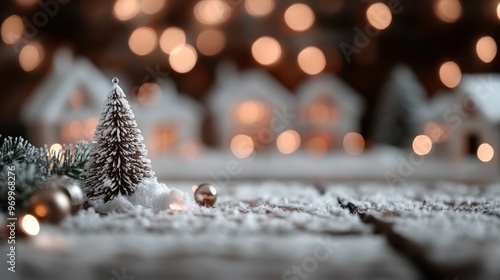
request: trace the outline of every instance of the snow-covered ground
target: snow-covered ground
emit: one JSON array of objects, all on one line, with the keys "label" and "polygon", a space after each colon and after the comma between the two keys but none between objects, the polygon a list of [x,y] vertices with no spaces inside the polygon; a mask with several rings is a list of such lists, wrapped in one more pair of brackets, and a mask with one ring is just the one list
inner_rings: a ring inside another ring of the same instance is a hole
[{"label": "snow-covered ground", "polygon": [[[220,188],[219,198],[214,208],[203,208],[192,206],[180,211],[149,209],[135,206],[124,213],[97,214],[93,209],[84,210],[55,226],[43,225],[41,233],[37,236],[17,243],[17,273],[8,272],[5,264],[0,273],[0,279],[137,279],[386,279],[500,279],[500,198],[500,185],[472,186],[444,182],[428,184],[410,182],[402,186],[391,187],[380,183],[330,183],[319,186],[298,182],[271,181],[261,182],[236,182],[230,187]],[[192,194],[190,182],[172,182],[166,184]],[[4,243],[0,245],[2,263],[6,263],[8,245]]]}]

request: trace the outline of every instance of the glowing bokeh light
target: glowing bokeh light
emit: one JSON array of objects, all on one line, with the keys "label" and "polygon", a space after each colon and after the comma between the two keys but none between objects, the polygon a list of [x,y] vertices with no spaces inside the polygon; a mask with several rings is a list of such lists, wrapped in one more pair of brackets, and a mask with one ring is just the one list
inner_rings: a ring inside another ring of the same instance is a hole
[{"label": "glowing bokeh light", "polygon": [[249,135],[240,134],[235,136],[234,136],[232,140],[231,139],[230,147],[232,152],[236,157],[241,158],[246,158],[252,154],[254,150],[254,144],[252,139]]},{"label": "glowing bokeh light", "polygon": [[497,53],[497,45],[494,39],[490,36],[484,36],[479,39],[476,44],[476,52],[478,56],[483,62],[488,63],[492,61],[495,57]]},{"label": "glowing bokeh light", "polygon": [[133,31],[129,38],[128,44],[130,48],[135,54],[143,56],[151,53],[157,46],[158,40],[156,33],[152,28],[144,27],[139,27]]},{"label": "glowing bokeh light", "polygon": [[298,58],[298,63],[301,70],[310,75],[314,75],[318,74],[323,71],[326,65],[326,59],[324,54],[318,47],[311,46],[304,49],[299,53]]},{"label": "glowing bokeh light", "polygon": [[266,16],[272,12],[275,6],[275,1],[273,0],[245,0],[245,8],[248,13],[253,16],[258,17]]},{"label": "glowing bokeh light", "polygon": [[229,7],[226,1],[220,0],[202,0],[197,3],[194,8],[194,15],[198,21],[204,24],[210,24],[214,25],[223,23],[228,19],[231,11],[231,7]]},{"label": "glowing bokeh light", "polygon": [[35,236],[39,234],[40,230],[40,225],[38,221],[33,215],[27,214],[20,218],[20,227],[21,229],[26,235],[31,236]]},{"label": "glowing bokeh light", "polygon": [[113,9],[113,13],[116,18],[121,21],[126,21],[131,19],[135,17],[138,13],[140,9],[139,4],[137,0],[117,0],[114,5]]},{"label": "glowing bokeh light", "polygon": [[58,143],[53,143],[55,144],[52,144],[49,150],[49,154],[52,155],[57,154],[62,151],[62,145]]},{"label": "glowing bokeh light", "polygon": [[301,139],[299,133],[293,130],[288,130],[283,132],[277,137],[276,144],[279,151],[284,154],[290,154],[294,152],[300,147]]},{"label": "glowing bokeh light", "polygon": [[492,146],[486,143],[484,143],[480,145],[477,150],[477,156],[480,161],[485,162],[490,162],[494,155],[494,150]]},{"label": "glowing bokeh light", "polygon": [[4,20],[1,26],[1,36],[4,43],[9,44],[13,44],[19,41],[19,40],[22,36],[24,32],[24,25],[21,18],[16,15],[12,15],[10,16]]},{"label": "glowing bokeh light", "polygon": [[266,108],[264,104],[260,101],[256,100],[247,100],[237,107],[236,114],[239,121],[244,124],[252,124],[258,122],[263,119],[266,113]]},{"label": "glowing bokeh light", "polygon": [[301,3],[297,3],[290,6],[285,12],[284,16],[286,24],[293,30],[298,31],[304,31],[310,28],[314,24],[315,16],[313,11],[308,5]]},{"label": "glowing bokeh light", "polygon": [[21,50],[19,54],[19,62],[21,67],[24,71],[28,72],[32,71],[40,65],[43,59],[43,50],[41,46],[37,43],[32,43],[25,45]]},{"label": "glowing bokeh light", "polygon": [[414,153],[421,156],[429,154],[432,149],[432,141],[428,136],[424,135],[419,135],[414,138],[412,145],[412,146]]},{"label": "glowing bokeh light", "polygon": [[209,30],[206,30],[200,33],[197,38],[196,44],[199,51],[204,55],[208,56],[212,56],[217,54],[222,51],[225,46],[226,42],[226,37],[224,33],[218,30],[213,29]]},{"label": "glowing bokeh light", "polygon": [[34,212],[38,217],[42,218],[46,216],[48,211],[46,205],[42,204],[40,204],[35,206]]},{"label": "glowing bokeh light", "polygon": [[198,57],[196,50],[189,44],[185,44],[184,46],[169,55],[169,63],[173,70],[179,73],[186,73],[192,70],[196,64]]},{"label": "glowing bokeh light", "polygon": [[383,3],[375,3],[371,5],[370,5],[367,10],[366,12],[366,16],[369,23],[375,28],[381,30],[385,29],[389,26],[392,21],[392,15],[391,11],[387,5]]},{"label": "glowing bokeh light", "polygon": [[275,39],[271,37],[267,36],[263,36],[256,40],[253,44],[251,49],[254,59],[259,63],[263,65],[269,65],[273,64],[277,62],[281,56],[282,51],[279,42]]},{"label": "glowing bokeh light", "polygon": [[462,8],[461,4],[459,0],[436,0],[434,7],[434,10],[437,17],[444,22],[450,23],[454,22],[460,18],[462,12]]},{"label": "glowing bokeh light", "polygon": [[161,50],[166,54],[170,54],[174,52],[179,51],[183,48],[186,43],[186,37],[185,32],[181,29],[177,27],[169,27],[164,30],[161,35],[159,42]]},{"label": "glowing bokeh light", "polygon": [[170,204],[169,207],[170,210],[177,211],[183,210],[185,209],[185,205],[182,204],[177,202],[174,202]]},{"label": "glowing bokeh light", "polygon": [[498,18],[500,21],[500,1],[497,5],[496,12]]},{"label": "glowing bokeh light", "polygon": [[462,75],[459,67],[455,62],[451,61],[446,61],[448,62],[443,63],[440,68],[439,71],[439,76],[442,83],[449,88],[453,88],[455,87],[460,83]]},{"label": "glowing bokeh light", "polygon": [[364,139],[361,134],[355,132],[351,132],[346,134],[343,140],[343,146],[346,152],[351,155],[357,155],[361,154],[364,149],[365,145],[365,143]]},{"label": "glowing bokeh light", "polygon": [[165,4],[165,0],[140,0],[140,10],[146,14],[153,14],[157,13],[163,8]]}]

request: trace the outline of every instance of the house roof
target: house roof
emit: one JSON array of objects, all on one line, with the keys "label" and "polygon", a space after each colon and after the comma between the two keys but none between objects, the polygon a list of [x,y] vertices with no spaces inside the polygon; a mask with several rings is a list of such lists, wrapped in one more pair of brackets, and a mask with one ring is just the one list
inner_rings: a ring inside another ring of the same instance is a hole
[{"label": "house roof", "polygon": [[448,110],[453,109],[453,103],[456,102],[456,92],[450,91],[438,91],[434,96],[427,100],[424,106],[419,110],[420,114],[420,120],[425,122],[430,120],[435,121],[445,121],[445,114]]},{"label": "house roof", "polygon": [[203,113],[202,106],[189,97],[179,93],[173,81],[169,80],[165,80],[160,85],[162,93],[159,101],[153,105],[149,106],[138,105],[136,108],[136,119],[139,121],[166,120],[168,119],[197,121],[201,119]]},{"label": "house roof", "polygon": [[218,81],[208,98],[209,105],[214,109],[229,109],[234,104],[252,98],[266,100],[273,106],[279,108],[286,106],[293,106],[295,102],[290,92],[278,81],[265,70],[257,69],[252,69],[244,71],[240,74],[235,73],[222,77],[218,77]]},{"label": "house roof", "polygon": [[336,102],[340,103],[342,108],[345,108],[351,112],[360,114],[363,110],[363,101],[360,97],[359,94],[346,83],[335,75],[329,74],[321,74],[323,75],[314,76],[306,80],[300,84],[297,90],[299,102],[303,105],[307,104],[320,94],[325,93],[334,98]]},{"label": "house roof", "polygon": [[500,74],[485,73],[483,74],[473,74],[463,75],[460,85],[458,89],[461,93],[470,96],[474,101],[486,118],[492,122],[496,123],[500,123]]},{"label": "house roof", "polygon": [[68,101],[75,89],[80,88],[84,89],[87,94],[88,103],[96,110],[100,111],[111,88],[111,82],[88,60],[84,58],[78,58],[74,62],[67,50],[60,50],[54,57],[52,70],[39,86],[35,90],[32,96],[23,108],[21,114],[23,121],[27,123],[40,121],[49,123],[56,122],[60,116],[65,111]]}]

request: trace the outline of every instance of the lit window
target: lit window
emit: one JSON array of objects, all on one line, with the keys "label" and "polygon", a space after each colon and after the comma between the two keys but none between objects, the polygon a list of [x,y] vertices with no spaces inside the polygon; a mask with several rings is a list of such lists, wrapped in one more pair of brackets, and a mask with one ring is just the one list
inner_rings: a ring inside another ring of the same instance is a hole
[{"label": "lit window", "polygon": [[333,137],[328,133],[314,133],[307,136],[305,142],[305,149],[310,153],[315,156],[321,156],[325,154],[332,148],[333,144]]},{"label": "lit window", "polygon": [[338,119],[339,115],[339,112],[333,101],[329,97],[323,96],[318,98],[308,105],[306,109],[305,114],[307,121],[313,124],[318,125],[322,125],[331,123],[335,123]]},{"label": "lit window", "polygon": [[236,114],[237,118],[241,123],[249,125],[250,124],[254,124],[264,120],[267,113],[267,109],[265,105],[261,101],[255,100],[248,100],[239,105],[236,110]]},{"label": "lit window", "polygon": [[178,136],[178,130],[176,126],[172,124],[165,124],[159,126],[155,129],[154,138],[154,145],[153,150],[158,151],[168,151],[172,149],[176,145]]},{"label": "lit window", "polygon": [[85,95],[81,90],[77,89],[72,93],[69,101],[71,109],[75,110],[80,109],[85,105],[86,101]]}]

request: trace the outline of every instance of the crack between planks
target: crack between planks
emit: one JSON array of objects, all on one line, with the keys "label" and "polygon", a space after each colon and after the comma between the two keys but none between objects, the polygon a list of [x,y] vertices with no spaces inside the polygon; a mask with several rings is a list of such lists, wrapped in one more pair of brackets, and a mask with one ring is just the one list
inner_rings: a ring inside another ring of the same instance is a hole
[{"label": "crack between planks", "polygon": [[337,199],[342,208],[348,209],[351,214],[358,216],[363,223],[373,225],[374,229],[374,234],[382,234],[390,246],[401,256],[408,260],[416,269],[420,274],[422,279],[434,279],[438,280],[453,279],[459,275],[461,280],[466,279],[474,279],[474,275],[470,275],[470,271],[473,271],[477,269],[476,265],[457,267],[447,267],[437,265],[427,258],[425,248],[401,235],[394,231],[392,223],[384,221],[371,214],[359,210],[357,206],[351,202],[347,202],[338,197]]}]

